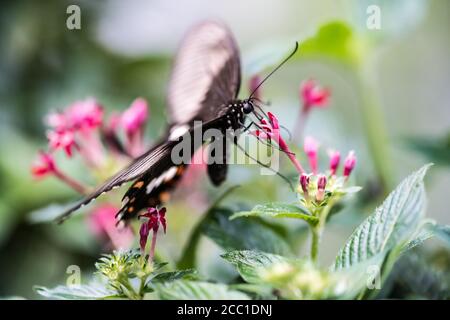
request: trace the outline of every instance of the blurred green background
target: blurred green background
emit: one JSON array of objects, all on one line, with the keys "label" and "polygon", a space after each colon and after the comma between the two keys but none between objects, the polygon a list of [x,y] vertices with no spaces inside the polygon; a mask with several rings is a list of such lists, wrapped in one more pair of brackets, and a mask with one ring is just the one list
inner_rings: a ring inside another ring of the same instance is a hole
[{"label": "blurred green background", "polygon": [[[271,101],[271,107],[288,129],[292,127],[300,107],[298,85],[311,76],[332,89],[332,101],[329,108],[313,112],[305,131],[319,139],[324,147],[334,147],[345,152],[354,148],[359,158],[354,181],[365,189],[347,210],[332,220],[326,232],[321,257],[324,264],[331,262],[336,252],[354,228],[404,176],[426,162],[436,162],[426,183],[429,196],[428,216],[446,224],[450,223],[447,200],[450,178],[449,164],[450,132],[450,2],[438,0],[369,1],[331,0],[307,1],[208,1],[204,0],[174,1],[74,1],[2,1],[0,16],[0,297],[12,296],[37,297],[31,287],[36,284],[50,286],[65,282],[67,265],[79,265],[83,276],[89,277],[96,259],[105,249],[90,233],[83,217],[77,217],[62,226],[50,224],[31,224],[27,218],[30,212],[53,203],[67,203],[77,196],[52,178],[35,182],[30,173],[30,165],[38,149],[46,149],[44,117],[50,110],[61,109],[74,101],[94,96],[110,111],[125,109],[139,95],[150,102],[151,114],[147,130],[149,140],[156,140],[166,127],[165,94],[171,62],[182,35],[190,25],[206,18],[220,18],[230,26],[241,48],[244,80],[256,72],[267,72],[275,61],[291,48],[294,40],[302,41],[314,35],[321,26],[332,21],[340,21],[339,28],[332,29],[331,35],[310,46],[269,80],[263,89],[263,97]],[[160,249],[169,260],[178,257],[191,228],[209,203],[227,188],[213,189],[203,176],[197,187],[204,192],[205,204],[185,204],[183,199],[194,198],[190,192],[181,190],[176,202],[169,205],[169,233],[160,242]],[[232,166],[227,186],[241,184],[243,189],[227,199],[230,204],[252,205],[270,200],[294,200],[277,177],[260,177],[256,167]],[[226,279],[229,270],[216,259],[218,250],[208,239],[204,239],[199,259],[200,271],[212,277]],[[370,30],[366,27],[367,7],[376,3],[381,9],[381,30]],[[81,30],[68,30],[66,9],[72,3],[81,7]],[[75,162],[62,164],[73,175],[83,177],[82,167]],[[449,268],[448,251],[438,255],[444,270]],[[430,243],[427,248],[432,252],[439,250],[439,243]],[[244,98],[248,92],[245,80],[240,94]]]}]

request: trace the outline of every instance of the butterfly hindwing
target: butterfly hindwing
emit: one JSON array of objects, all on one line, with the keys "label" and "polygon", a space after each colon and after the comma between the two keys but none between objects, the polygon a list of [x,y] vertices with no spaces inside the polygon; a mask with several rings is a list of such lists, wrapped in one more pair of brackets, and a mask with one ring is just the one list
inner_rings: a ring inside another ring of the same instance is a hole
[{"label": "butterfly hindwing", "polygon": [[124,196],[122,200],[122,207],[116,216],[118,220],[127,220],[134,217],[142,210],[151,207],[155,207],[168,201],[170,196],[170,192],[174,189],[182,176],[186,166],[185,164],[171,166],[157,176],[150,174],[146,174],[133,183]]}]

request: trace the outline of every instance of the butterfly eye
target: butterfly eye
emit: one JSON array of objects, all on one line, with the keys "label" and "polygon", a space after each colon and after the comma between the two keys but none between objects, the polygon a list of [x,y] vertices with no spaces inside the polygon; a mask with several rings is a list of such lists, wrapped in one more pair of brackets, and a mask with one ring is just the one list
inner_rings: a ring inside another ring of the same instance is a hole
[{"label": "butterfly eye", "polygon": [[249,103],[244,103],[243,108],[243,112],[246,114],[248,114],[252,112],[253,110],[253,106]]}]

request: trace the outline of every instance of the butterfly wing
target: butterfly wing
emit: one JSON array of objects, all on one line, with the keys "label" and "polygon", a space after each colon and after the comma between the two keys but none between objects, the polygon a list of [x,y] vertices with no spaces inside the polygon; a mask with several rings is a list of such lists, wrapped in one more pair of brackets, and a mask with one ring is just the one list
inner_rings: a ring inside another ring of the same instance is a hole
[{"label": "butterfly wing", "polygon": [[[169,84],[168,97],[169,116],[172,123],[172,130],[176,130],[180,125],[196,120],[207,121],[217,116],[220,108],[227,107],[230,102],[237,98],[241,80],[240,57],[238,47],[231,32],[222,23],[208,21],[195,26],[186,36],[179,50]],[[214,163],[208,165],[208,174],[213,184],[218,186],[226,179],[227,165],[225,160],[222,164]]]},{"label": "butterfly wing", "polygon": [[172,148],[178,142],[174,141],[170,141],[157,145],[136,160],[127,167],[119,172],[108,180],[94,191],[65,212],[56,219],[57,222],[62,222],[70,216],[73,212],[86,205],[97,198],[101,195],[111,190],[120,186],[125,183],[136,179],[146,173],[151,174],[156,176],[164,171],[167,166],[170,165],[170,156]]},{"label": "butterfly wing", "polygon": [[175,125],[189,123],[193,120],[208,121],[217,116],[217,109],[226,106],[229,102],[237,97],[240,85],[241,76],[239,52],[236,42],[227,27],[218,22],[206,21],[194,27],[188,32],[179,48],[169,83],[167,100],[170,120]]},{"label": "butterfly wing", "polygon": [[[130,188],[124,198],[124,201],[128,195],[130,201],[134,198],[144,209],[144,200],[147,199],[147,208],[152,200],[151,198],[157,197],[160,201],[162,191],[170,190],[172,184],[180,177],[185,164],[175,164],[172,160],[172,151],[174,147],[183,142],[185,138],[189,137],[190,145],[192,154],[204,141],[197,142],[194,138],[197,130],[207,130],[219,126],[223,119],[220,117],[207,122],[203,123],[201,127],[196,127],[192,128],[185,134],[176,140],[169,140],[159,144],[132,162],[129,166],[122,170],[112,177],[90,194],[55,219],[58,222],[62,222],[68,218],[73,212],[93,201],[101,195],[130,181],[137,180]],[[123,206],[121,211],[128,210],[132,203],[127,201]],[[133,216],[138,212],[139,206],[134,205],[134,209],[128,212]],[[173,168],[178,169],[175,173]],[[153,186],[149,187],[153,182]]]},{"label": "butterfly wing", "polygon": [[[189,32],[184,39],[178,53],[169,84],[167,101],[168,105],[168,111],[172,129],[177,129],[177,135],[171,135],[172,140],[177,137],[192,131],[192,120],[204,120],[204,128],[212,126],[219,120],[220,107],[226,107],[230,101],[236,98],[240,87],[240,63],[238,47],[230,31],[221,23],[208,21],[198,25]],[[140,205],[132,209],[134,214],[139,207],[144,205],[143,191],[151,182],[165,174],[173,165],[170,156],[172,148],[176,145],[177,141],[166,141],[157,145],[114,176],[84,199],[65,212],[56,220],[61,222],[69,217],[71,213],[94,200],[102,194],[127,182],[138,179],[132,186],[125,196],[131,201],[133,192],[137,192],[134,197],[139,200]],[[156,188],[146,195],[150,199],[158,196]],[[125,203],[121,211],[130,209],[131,203]],[[133,186],[142,186],[138,188],[132,192]]]}]

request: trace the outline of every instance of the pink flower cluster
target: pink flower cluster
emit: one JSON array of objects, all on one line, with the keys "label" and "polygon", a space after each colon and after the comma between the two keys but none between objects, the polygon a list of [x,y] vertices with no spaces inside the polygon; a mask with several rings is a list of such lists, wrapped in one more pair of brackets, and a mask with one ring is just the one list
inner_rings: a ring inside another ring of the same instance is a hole
[{"label": "pink flower cluster", "polygon": [[[318,174],[318,156],[319,144],[313,137],[305,137],[304,150],[307,156],[312,173],[310,174],[303,172],[300,176],[299,182],[304,195],[308,198],[308,192],[311,175],[317,175],[317,187],[316,200],[319,202],[324,199],[324,194],[327,183],[327,175],[323,174]],[[340,152],[333,150],[328,151],[329,159],[329,178],[335,178],[340,162]],[[348,178],[356,165],[356,157],[354,151],[350,151],[345,159],[342,174],[345,182]]]},{"label": "pink flower cluster", "polygon": [[[61,170],[56,163],[55,156],[57,152],[62,151],[68,158],[72,158],[75,154],[79,155],[85,162],[89,171],[95,176],[95,171],[110,165],[111,161],[107,161],[109,156],[120,162],[125,156],[132,157],[138,157],[144,150],[143,135],[149,112],[147,102],[141,98],[135,99],[127,110],[120,114],[114,114],[105,122],[104,108],[94,99],[89,99],[75,102],[62,111],[50,113],[45,119],[49,128],[47,134],[48,148],[46,152],[40,151],[37,158],[31,166],[32,175],[36,178],[41,178],[51,176],[55,177],[79,193],[84,195],[88,188],[78,181],[70,177]],[[113,206],[107,204],[95,208],[89,218],[89,223],[94,234],[100,237],[105,234],[115,248],[123,247],[131,242],[130,230],[118,230],[115,226],[115,215],[118,209]],[[124,139],[119,138],[125,135]]]},{"label": "pink flower cluster", "polygon": [[134,157],[139,155],[143,150],[142,136],[148,116],[148,105],[144,99],[138,98],[120,115],[112,115],[109,121],[105,126],[103,107],[93,99],[89,99],[75,102],[62,112],[53,112],[46,117],[46,122],[49,127],[47,134],[48,142],[48,151],[40,153],[39,157],[32,167],[32,172],[35,177],[43,177],[49,175],[54,175],[61,179],[61,173],[55,162],[54,153],[61,149],[70,159],[77,151],[90,168],[98,168],[105,164],[105,150],[112,149],[109,144],[105,146],[102,142],[102,135],[106,138],[113,136],[118,141],[121,128],[126,135],[125,152]]}]

